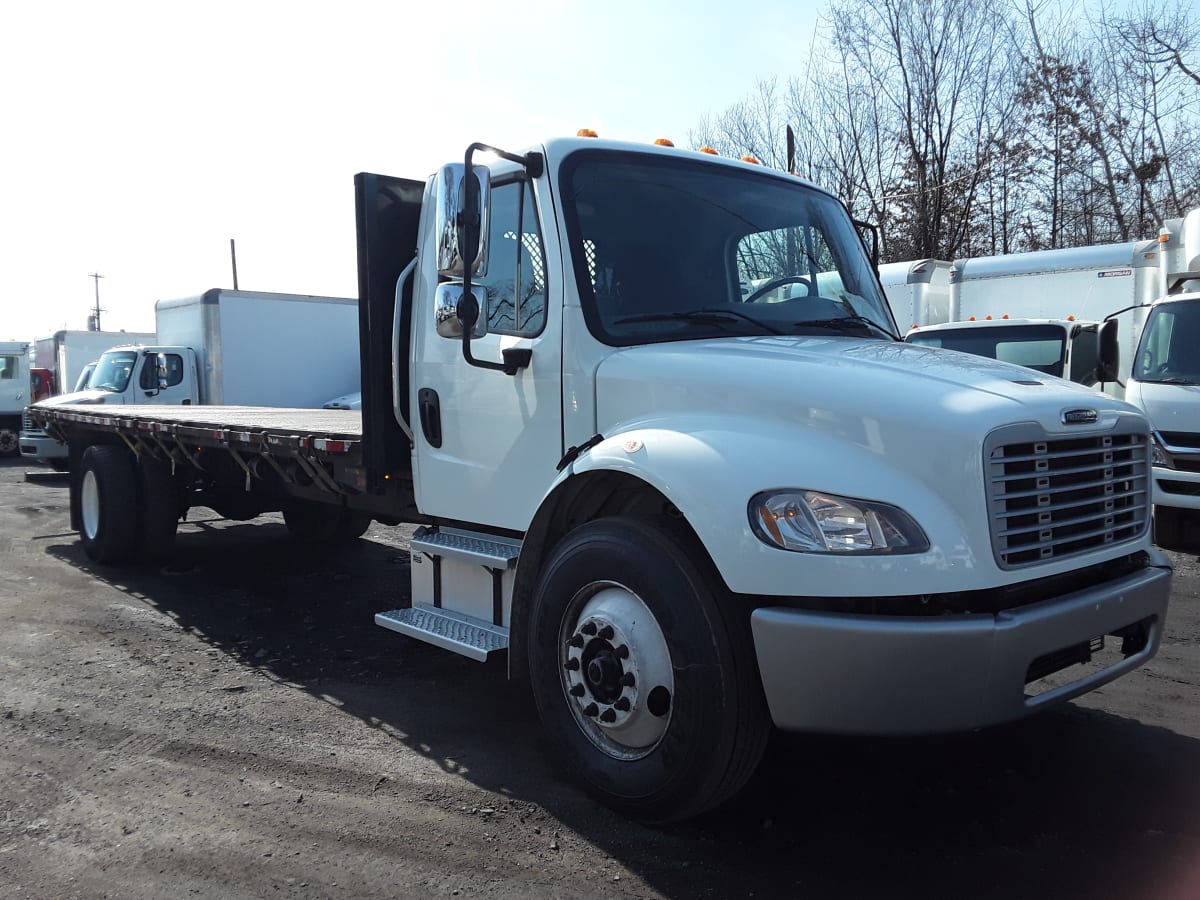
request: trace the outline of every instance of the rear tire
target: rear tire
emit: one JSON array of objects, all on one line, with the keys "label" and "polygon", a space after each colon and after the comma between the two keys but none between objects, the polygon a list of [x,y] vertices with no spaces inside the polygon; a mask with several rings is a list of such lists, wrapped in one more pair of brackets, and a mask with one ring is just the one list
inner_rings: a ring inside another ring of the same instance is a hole
[{"label": "rear tire", "polygon": [[693,816],[718,805],[742,787],[757,767],[771,730],[749,631],[749,610],[738,611],[700,548],[688,537],[639,520],[608,517],[572,530],[552,551],[535,588],[528,644],[530,678],[540,717],[550,741],[567,768],[605,803],[644,821],[668,821]]},{"label": "rear tire", "polygon": [[137,465],[139,510],[138,541],[141,558],[151,562],[158,562],[169,557],[173,549],[178,526],[179,512],[179,499],[178,490],[171,463],[142,456]]},{"label": "rear tire", "polygon": [[356,539],[366,532],[373,520],[370,516],[347,508],[310,502],[293,504],[283,510],[283,517],[290,534],[300,542],[313,545],[345,542]]},{"label": "rear tire", "polygon": [[136,555],[139,535],[138,490],[133,456],[121,446],[93,445],[83,452],[79,482],[80,528],[81,540],[86,553],[95,562],[112,565],[128,562]]}]

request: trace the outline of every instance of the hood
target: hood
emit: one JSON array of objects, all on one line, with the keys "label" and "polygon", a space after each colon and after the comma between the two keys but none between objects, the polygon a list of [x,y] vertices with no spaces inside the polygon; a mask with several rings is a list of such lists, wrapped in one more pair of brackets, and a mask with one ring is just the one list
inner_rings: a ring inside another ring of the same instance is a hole
[{"label": "hood", "polygon": [[597,376],[598,432],[608,433],[653,420],[664,414],[717,413],[764,416],[800,425],[818,425],[824,431],[839,430],[859,441],[874,426],[891,421],[907,431],[922,428],[925,438],[942,431],[962,436],[972,432],[977,439],[997,424],[1036,420],[1050,433],[1078,430],[1062,423],[1066,410],[1094,409],[1102,420],[1133,412],[1131,407],[1083,386],[1021,367],[964,353],[893,342],[841,337],[748,337],[649,345],[618,351],[601,363]]},{"label": "hood", "polygon": [[43,400],[35,405],[43,407],[69,405],[124,404],[124,394],[96,389],[87,390],[56,395]]},{"label": "hood", "polygon": [[1131,381],[1127,387],[1126,400],[1142,408],[1155,431],[1200,434],[1200,385]]}]

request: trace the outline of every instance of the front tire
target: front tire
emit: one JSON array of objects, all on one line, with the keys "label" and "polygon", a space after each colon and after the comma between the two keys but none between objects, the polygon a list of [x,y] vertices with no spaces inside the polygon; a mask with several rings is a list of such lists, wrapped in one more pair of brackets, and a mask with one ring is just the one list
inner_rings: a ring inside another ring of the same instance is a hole
[{"label": "front tire", "polygon": [[586,524],[569,533],[552,552],[537,584],[531,612],[528,652],[532,688],[545,731],[563,762],[605,803],[646,821],[684,819],[720,804],[745,784],[758,764],[771,729],[757,671],[747,614],[732,609],[733,601],[690,536],[638,520],[611,517]]},{"label": "front tire", "polygon": [[19,441],[19,433],[17,429],[8,425],[0,425],[0,457],[13,457],[19,455],[20,446]]},{"label": "front tire", "polygon": [[1156,506],[1153,515],[1153,539],[1155,544],[1164,550],[1183,550],[1185,545],[1184,536],[1186,523],[1185,510],[1179,508]]},{"label": "front tire", "polygon": [[137,483],[133,456],[121,447],[106,444],[87,447],[82,456],[79,486],[80,528],[81,541],[88,556],[97,563],[113,565],[128,562],[135,556],[138,545]]}]

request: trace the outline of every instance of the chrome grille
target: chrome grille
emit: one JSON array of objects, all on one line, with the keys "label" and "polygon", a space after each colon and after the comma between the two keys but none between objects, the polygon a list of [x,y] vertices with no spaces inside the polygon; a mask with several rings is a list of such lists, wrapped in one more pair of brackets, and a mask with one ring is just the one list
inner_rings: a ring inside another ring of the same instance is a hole
[{"label": "chrome grille", "polygon": [[28,408],[24,408],[22,415],[22,425],[21,427],[22,431],[30,432],[35,430],[31,414],[29,413]]},{"label": "chrome grille", "polygon": [[985,447],[988,491],[989,521],[995,558],[1002,568],[1014,569],[1065,558],[1143,536],[1149,524],[1149,436],[1131,425],[1104,433],[1067,437],[1049,437],[1038,426],[1022,425],[992,433]]}]

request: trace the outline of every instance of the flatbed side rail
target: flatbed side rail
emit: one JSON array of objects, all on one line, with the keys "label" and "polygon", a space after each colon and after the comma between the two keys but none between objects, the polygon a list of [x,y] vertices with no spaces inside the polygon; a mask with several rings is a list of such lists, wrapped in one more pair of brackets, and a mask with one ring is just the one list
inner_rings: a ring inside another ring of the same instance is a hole
[{"label": "flatbed side rail", "polygon": [[[303,472],[308,481],[331,493],[343,495],[359,493],[358,489],[337,473],[361,464],[362,443],[357,414],[350,411],[306,410],[261,410],[257,408],[208,407],[214,414],[201,422],[192,407],[170,408],[171,416],[153,414],[159,410],[102,410],[91,407],[31,407],[31,417],[55,438],[67,442],[88,432],[99,432],[119,438],[136,456],[145,456],[205,470],[202,450],[221,450],[228,454],[245,474],[245,489],[250,491],[252,480],[263,477],[263,465],[290,486],[300,486],[297,471]],[[254,426],[246,417],[244,409],[253,410],[249,418],[278,419],[285,427]],[[346,426],[314,433],[294,427],[316,422]],[[217,411],[239,413],[223,419]]]}]

